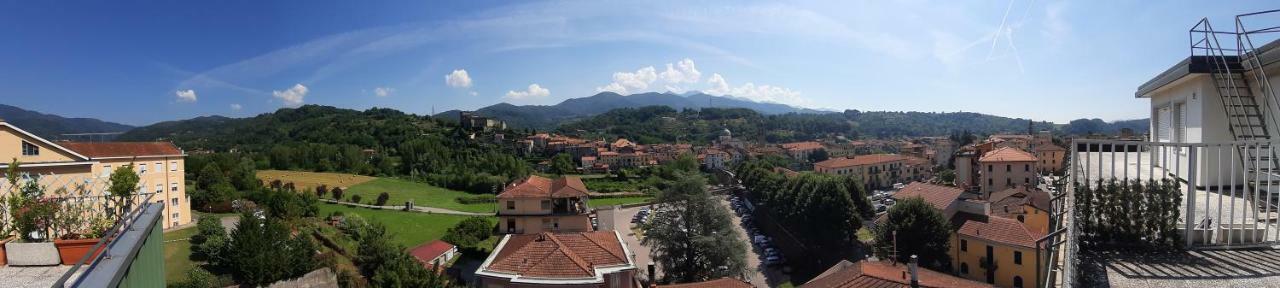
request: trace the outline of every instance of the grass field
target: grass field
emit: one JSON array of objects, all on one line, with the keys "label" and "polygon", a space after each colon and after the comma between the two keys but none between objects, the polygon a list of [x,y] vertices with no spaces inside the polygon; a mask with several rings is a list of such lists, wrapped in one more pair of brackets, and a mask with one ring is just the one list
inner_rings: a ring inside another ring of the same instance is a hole
[{"label": "grass field", "polygon": [[291,182],[295,183],[296,188],[300,190],[309,191],[320,185],[326,185],[329,187],[350,187],[379,178],[374,177],[339,173],[329,173],[275,170],[261,170],[257,172],[257,178],[262,179],[268,182],[275,180],[280,180],[286,183]]},{"label": "grass field", "polygon": [[345,206],[337,204],[321,203],[319,207],[322,216],[337,211],[341,211],[346,215],[357,214],[371,222],[379,222],[387,226],[388,230],[393,233],[396,241],[407,248],[411,248],[425,242],[441,238],[447,230],[468,217],[462,216],[399,211],[395,210],[380,210]]},{"label": "grass field", "polygon": [[624,205],[645,202],[651,201],[654,198],[646,196],[642,196],[638,197],[630,197],[608,198],[597,198],[589,199],[588,203],[591,207],[596,208],[615,205]]},{"label": "grass field", "polygon": [[[387,205],[400,205],[412,198],[417,206],[433,207],[468,212],[494,212],[494,203],[463,204],[456,201],[457,197],[474,195],[464,192],[442,188],[423,183],[391,178],[377,178],[377,179],[353,186],[347,191],[347,195],[361,195],[362,201],[366,203],[375,199],[380,193],[385,192],[389,194],[389,200]],[[343,196],[348,198],[351,196]]]},{"label": "grass field", "polygon": [[191,251],[191,245],[189,241],[176,241],[179,239],[186,239],[191,237],[197,233],[197,229],[193,226],[188,228],[171,231],[164,233],[164,238],[166,242],[164,244],[165,272],[166,282],[171,283],[181,282],[185,280],[187,271],[198,265],[190,259]]}]

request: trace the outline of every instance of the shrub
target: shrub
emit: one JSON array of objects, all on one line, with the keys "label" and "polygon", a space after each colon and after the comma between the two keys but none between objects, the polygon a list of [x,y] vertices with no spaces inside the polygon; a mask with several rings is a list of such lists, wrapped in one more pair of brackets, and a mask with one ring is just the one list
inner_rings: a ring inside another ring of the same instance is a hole
[{"label": "shrub", "polygon": [[326,185],[320,185],[315,188],[315,192],[318,197],[323,197],[328,191],[328,189]]},{"label": "shrub", "polygon": [[338,187],[334,187],[331,191],[332,197],[334,200],[338,200],[339,201],[343,199],[344,190],[342,188]]},{"label": "shrub", "polygon": [[462,247],[470,247],[490,237],[495,225],[485,218],[481,217],[471,217],[460,222],[453,227],[449,228],[441,240]]},{"label": "shrub", "polygon": [[359,204],[362,198],[360,195],[356,194],[357,195],[351,195],[350,200],[350,202]]},{"label": "shrub", "polygon": [[378,195],[378,196],[375,201],[376,206],[383,206],[386,204],[389,199],[389,195],[387,192],[383,192]]},{"label": "shrub", "polygon": [[[1177,249],[1179,240],[1177,229],[1180,217],[1181,193],[1178,183],[1170,179],[1141,181],[1137,180],[1121,181],[1111,179],[1106,181],[1100,180],[1091,185],[1081,184],[1075,185],[1076,192],[1075,203],[1077,218],[1083,230],[1081,238],[1086,245],[1115,244],[1124,244],[1120,246],[1160,250]],[[1109,246],[1098,249],[1117,249],[1122,247]]]},{"label": "shrub", "polygon": [[213,274],[202,268],[197,266],[187,272],[187,278],[185,281],[170,285],[169,287],[182,288],[210,288],[221,287],[217,284],[218,280]]}]

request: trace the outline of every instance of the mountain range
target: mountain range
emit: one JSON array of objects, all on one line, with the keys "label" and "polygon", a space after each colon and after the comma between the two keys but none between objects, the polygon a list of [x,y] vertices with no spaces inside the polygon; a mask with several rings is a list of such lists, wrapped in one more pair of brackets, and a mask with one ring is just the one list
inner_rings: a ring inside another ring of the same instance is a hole
[{"label": "mountain range", "polygon": [[[667,106],[677,110],[690,109],[699,109],[708,107],[725,108],[746,108],[768,115],[791,113],[801,113],[822,114],[835,112],[810,109],[775,103],[758,102],[747,99],[729,96],[715,96],[696,91],[692,91],[683,94],[654,92],[628,95],[623,95],[612,92],[603,92],[587,97],[568,99],[554,105],[515,105],[507,103],[500,103],[475,110],[478,115],[497,118],[507,122],[510,127],[521,128],[549,129],[570,121],[600,114],[619,108],[636,108],[650,106]],[[451,120],[457,120],[459,110],[451,110],[433,116]]]},{"label": "mountain range", "polygon": [[46,139],[55,140],[68,139],[64,134],[83,133],[95,133],[124,132],[134,128],[133,126],[89,118],[70,118],[28,110],[13,106],[0,104],[0,118],[24,130],[35,134]]}]

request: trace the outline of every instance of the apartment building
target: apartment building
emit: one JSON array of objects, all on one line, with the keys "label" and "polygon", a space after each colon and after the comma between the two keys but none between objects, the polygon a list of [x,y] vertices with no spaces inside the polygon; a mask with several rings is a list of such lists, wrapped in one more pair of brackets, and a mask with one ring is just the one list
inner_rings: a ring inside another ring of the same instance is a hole
[{"label": "apartment building", "polygon": [[808,162],[810,155],[820,150],[825,151],[825,147],[821,143],[813,141],[805,141],[803,142],[799,142],[785,143],[780,145],[787,155],[801,162]]},{"label": "apartment building", "polygon": [[499,232],[510,234],[535,234],[545,232],[579,232],[592,231],[589,217],[590,209],[588,205],[588,191],[581,179],[574,177],[564,177],[552,180],[534,174],[524,179],[507,185],[497,197],[498,204]]},{"label": "apartment building", "polygon": [[86,182],[91,194],[105,195],[110,173],[120,167],[131,166],[140,177],[139,195],[149,195],[151,202],[162,203],[164,208],[163,228],[167,229],[192,222],[190,205],[185,188],[185,152],[168,142],[54,142],[43,139],[0,119],[0,158],[7,159],[0,167],[7,169],[11,160],[19,161],[22,172],[41,175],[41,184],[52,187],[59,187]]},{"label": "apartment building", "polygon": [[984,154],[978,159],[981,191],[984,196],[988,196],[992,193],[1019,185],[1038,185],[1038,174],[1035,168],[1038,160],[1034,155],[1015,147],[1001,147]]},{"label": "apartment building", "polygon": [[1051,142],[1038,144],[1032,149],[1038,161],[1036,166],[1038,170],[1044,173],[1048,173],[1061,174],[1065,168],[1065,159],[1067,152],[1066,148],[1056,145]]},{"label": "apartment building", "polygon": [[907,177],[907,163],[910,158],[899,154],[872,154],[849,157],[833,158],[813,164],[815,172],[841,176],[852,176],[857,178],[870,188],[881,188],[900,182]]}]

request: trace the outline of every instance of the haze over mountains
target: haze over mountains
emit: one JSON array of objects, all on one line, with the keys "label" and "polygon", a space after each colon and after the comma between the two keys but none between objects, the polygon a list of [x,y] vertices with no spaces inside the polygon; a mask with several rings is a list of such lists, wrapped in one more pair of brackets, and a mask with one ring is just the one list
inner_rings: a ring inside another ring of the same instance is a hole
[{"label": "haze over mountains", "polygon": [[[1017,132],[1026,131],[1028,119],[1004,117],[977,113],[957,112],[947,113],[882,111],[825,111],[774,103],[764,103],[736,97],[716,96],[693,91],[684,94],[668,93],[643,93],[624,96],[613,92],[603,92],[587,97],[568,99],[554,105],[516,105],[501,103],[477,109],[476,114],[505,120],[511,128],[548,131],[572,125],[577,129],[598,122],[602,129],[638,124],[603,121],[596,117],[623,108],[633,109],[656,106],[667,106],[675,110],[712,108],[731,109],[746,109],[765,118],[755,117],[765,121],[802,122],[820,121],[826,125],[850,126],[825,132],[854,132],[865,137],[924,136],[943,136],[948,133],[968,130],[978,134]],[[213,131],[223,130],[245,120],[297,109],[283,108],[276,112],[247,118],[232,118],[220,116],[205,116],[182,120],[166,121],[139,127],[87,118],[68,118],[0,104],[0,117],[17,126],[50,139],[66,139],[62,134],[135,131],[128,140],[155,140],[180,134],[211,135]],[[1141,119],[1107,122],[1097,119],[1077,119],[1069,123],[1055,124],[1036,121],[1036,129],[1051,129],[1068,134],[1104,133],[1113,135],[1125,127],[1139,134],[1147,132],[1148,119]],[[450,110],[432,116],[447,121],[456,121],[460,110]]]}]

